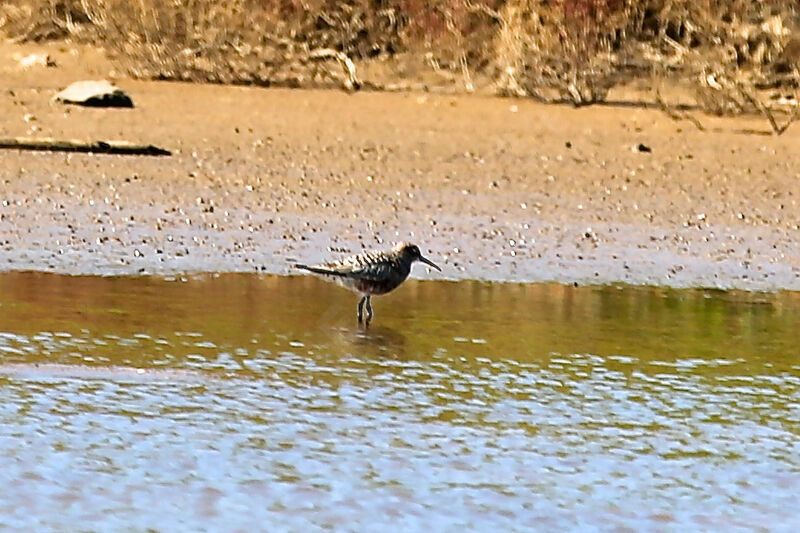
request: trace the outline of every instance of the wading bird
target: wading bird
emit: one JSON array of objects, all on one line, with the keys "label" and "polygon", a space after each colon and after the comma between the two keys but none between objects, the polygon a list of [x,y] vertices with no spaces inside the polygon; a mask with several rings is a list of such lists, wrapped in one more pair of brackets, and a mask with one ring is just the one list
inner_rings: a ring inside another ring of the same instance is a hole
[{"label": "wading bird", "polygon": [[385,294],[395,289],[405,281],[409,274],[413,263],[419,261],[441,271],[439,267],[427,258],[423,257],[417,245],[401,242],[390,250],[382,251],[371,251],[349,257],[342,260],[313,266],[295,264],[296,267],[316,274],[329,281],[333,281],[344,287],[363,295],[358,304],[358,322],[362,323],[364,306],[366,306],[366,324],[368,326],[374,314],[371,305],[371,296]]}]

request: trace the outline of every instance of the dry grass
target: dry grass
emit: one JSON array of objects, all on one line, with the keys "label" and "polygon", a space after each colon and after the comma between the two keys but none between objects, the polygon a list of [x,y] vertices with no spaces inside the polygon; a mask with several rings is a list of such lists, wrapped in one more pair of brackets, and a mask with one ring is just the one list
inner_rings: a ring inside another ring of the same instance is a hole
[{"label": "dry grass", "polygon": [[[0,0],[0,27],[13,38],[32,40],[71,39],[98,44],[110,49],[134,76],[232,83],[278,84],[304,86],[334,84],[356,87],[361,83],[356,74],[357,65],[380,61],[392,66],[404,58],[459,79],[469,91],[476,76],[489,80],[498,93],[532,97],[547,101],[569,101],[578,106],[605,100],[610,87],[636,76],[686,80],[695,88],[699,106],[714,113],[762,112],[777,131],[781,129],[774,115],[780,111],[761,96],[765,89],[795,90],[799,79],[800,37],[793,34],[799,16],[796,0],[471,0],[190,0]],[[378,80],[365,81],[380,88]]]},{"label": "dry grass", "polygon": [[[138,77],[231,83],[282,84],[303,86],[345,82],[337,66],[345,57],[351,60],[383,59],[412,51],[423,57],[423,51],[437,50],[436,61],[442,68],[457,68],[464,53],[463,36],[467,33],[481,34],[480,28],[470,28],[469,9],[459,0],[348,0],[232,0],[224,2],[213,0],[192,0],[181,2],[165,0],[24,0],[4,3],[0,0],[0,23],[10,37],[34,41],[67,38],[102,45],[114,52],[133,75]],[[321,69],[318,63],[332,59],[328,63]]]},{"label": "dry grass", "polygon": [[635,22],[636,10],[622,0],[575,0],[556,2],[544,0],[521,0],[506,3],[500,13],[500,31],[495,43],[495,53],[499,70],[498,89],[504,93],[533,96],[543,100],[567,100],[579,106],[604,100],[609,89],[625,77],[620,58],[624,48],[629,42],[629,31]]}]

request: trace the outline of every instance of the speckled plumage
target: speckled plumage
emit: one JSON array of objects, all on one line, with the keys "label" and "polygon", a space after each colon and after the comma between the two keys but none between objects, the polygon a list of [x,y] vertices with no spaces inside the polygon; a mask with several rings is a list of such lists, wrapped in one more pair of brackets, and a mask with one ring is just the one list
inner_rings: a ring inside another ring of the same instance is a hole
[{"label": "speckled plumage", "polygon": [[367,325],[373,317],[370,296],[385,294],[393,290],[403,283],[408,276],[415,261],[419,261],[441,270],[438,266],[421,255],[419,248],[412,244],[403,242],[394,246],[391,250],[366,252],[337,261],[312,266],[297,264],[297,267],[311,272],[362,295],[358,305],[358,322],[362,322],[364,304],[367,309]]}]

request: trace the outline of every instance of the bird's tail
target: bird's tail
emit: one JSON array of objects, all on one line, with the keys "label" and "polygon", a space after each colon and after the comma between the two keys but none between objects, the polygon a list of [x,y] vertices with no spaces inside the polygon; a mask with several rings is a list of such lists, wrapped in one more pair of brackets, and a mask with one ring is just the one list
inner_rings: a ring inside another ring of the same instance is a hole
[{"label": "bird's tail", "polygon": [[333,270],[315,266],[311,266],[302,264],[295,264],[294,266],[297,268],[309,271],[318,274],[345,277],[346,274]]}]

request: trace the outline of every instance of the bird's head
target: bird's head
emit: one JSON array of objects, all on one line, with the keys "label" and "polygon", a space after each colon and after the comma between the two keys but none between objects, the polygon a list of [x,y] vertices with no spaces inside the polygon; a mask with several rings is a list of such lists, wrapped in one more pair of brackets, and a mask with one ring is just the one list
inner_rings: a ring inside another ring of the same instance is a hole
[{"label": "bird's head", "polygon": [[410,243],[402,242],[393,247],[395,251],[400,254],[403,258],[411,263],[415,261],[419,261],[432,267],[441,272],[441,268],[428,259],[423,256],[418,246]]}]

